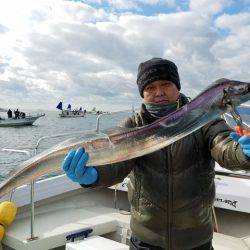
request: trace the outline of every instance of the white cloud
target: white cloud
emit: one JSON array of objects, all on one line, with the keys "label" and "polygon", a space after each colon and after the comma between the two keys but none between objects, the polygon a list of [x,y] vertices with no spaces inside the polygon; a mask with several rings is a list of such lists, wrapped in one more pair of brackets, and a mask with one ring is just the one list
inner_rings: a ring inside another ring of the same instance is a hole
[{"label": "white cloud", "polygon": [[6,27],[0,24],[0,35],[2,33],[6,33],[8,30]]},{"label": "white cloud", "polygon": [[[70,101],[77,106],[86,104],[88,109],[96,105],[110,110],[127,109],[133,104],[137,106],[141,101],[135,84],[138,64],[152,57],[164,57],[174,61],[178,65],[182,84],[182,91],[188,95],[194,96],[209,83],[220,77],[228,77],[242,79],[250,79],[249,64],[249,47],[248,42],[250,35],[248,17],[246,13],[230,16],[222,15],[217,18],[214,27],[213,18],[200,12],[198,7],[190,11],[149,16],[122,13],[117,14],[100,9],[96,9],[80,2],[49,1],[43,1],[20,6],[20,14],[13,13],[10,5],[3,13],[0,5],[0,31],[1,46],[0,51],[0,95],[1,107],[16,106],[17,98],[21,98],[23,107],[29,107],[32,102],[33,108],[41,108],[54,109],[56,103],[61,99]],[[229,29],[229,35],[220,36],[220,29]],[[147,1],[148,5],[157,1]]]},{"label": "white cloud", "polygon": [[220,39],[215,43],[211,49],[220,63],[221,67],[228,72],[229,77],[234,77],[249,81],[250,76],[249,72],[250,62],[250,45],[249,41],[250,33],[250,13],[239,13],[241,14],[229,15],[223,15],[217,18],[215,23],[218,28],[228,29],[229,35]]},{"label": "white cloud", "polygon": [[250,13],[240,13],[238,14],[232,15],[224,14],[217,18],[215,22],[215,24],[218,28],[227,29],[234,32],[235,31],[237,32],[238,29],[245,28],[245,26],[246,26],[250,25]]},{"label": "white cloud", "polygon": [[204,14],[212,15],[220,12],[226,7],[232,4],[232,0],[190,0],[190,10]]}]

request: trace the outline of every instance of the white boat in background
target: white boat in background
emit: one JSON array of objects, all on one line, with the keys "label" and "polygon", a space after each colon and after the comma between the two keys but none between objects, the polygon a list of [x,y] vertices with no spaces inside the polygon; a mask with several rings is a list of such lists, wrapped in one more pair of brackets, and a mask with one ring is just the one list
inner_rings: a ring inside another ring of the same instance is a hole
[{"label": "white boat in background", "polygon": [[28,115],[24,118],[21,118],[21,117],[17,119],[18,118],[0,118],[0,127],[11,127],[22,126],[33,125],[34,122],[39,118],[45,116],[44,112],[43,114],[32,115]]},{"label": "white boat in background", "polygon": [[90,111],[86,111],[87,114],[97,115],[106,114],[111,114],[111,112],[99,110],[96,110],[96,107],[92,107],[94,108]]},{"label": "white boat in background", "polygon": [[69,118],[80,117],[84,117],[85,115],[83,111],[77,110],[72,110],[74,111],[68,110],[62,110],[62,111],[59,115],[60,117],[65,118]]},{"label": "white boat in background", "polygon": [[83,110],[81,106],[79,109],[71,110],[71,104],[68,105],[67,109],[63,109],[62,105],[62,101],[61,103],[60,101],[56,108],[62,111],[61,112],[59,115],[61,118],[71,118],[84,117],[86,113],[86,110]]}]

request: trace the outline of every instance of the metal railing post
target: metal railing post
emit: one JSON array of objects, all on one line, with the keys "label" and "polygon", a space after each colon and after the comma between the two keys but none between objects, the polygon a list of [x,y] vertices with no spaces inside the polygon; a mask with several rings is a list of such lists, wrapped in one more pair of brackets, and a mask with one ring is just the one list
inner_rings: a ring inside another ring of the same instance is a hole
[{"label": "metal railing post", "polygon": [[34,236],[34,228],[35,220],[34,201],[34,181],[33,179],[30,183],[30,212],[30,220],[31,218],[30,224],[31,222],[30,227],[31,225],[30,230],[30,238],[26,239],[29,241],[35,240],[39,238],[40,237]]},{"label": "metal railing post", "polygon": [[[30,184],[30,214],[31,222],[30,238],[26,239],[29,240],[34,240],[38,238],[34,236],[34,181],[31,181]],[[30,152],[26,150],[22,150],[12,149],[5,148],[1,150],[3,151],[19,153],[23,153],[30,157],[31,156]],[[12,198],[13,192],[11,192],[10,199],[11,202]],[[35,153],[36,155],[36,150]]]},{"label": "metal railing post", "polygon": [[[96,132],[99,133],[100,133],[100,119],[102,115],[105,115],[103,114],[99,114],[97,118],[96,125]],[[115,185],[114,192],[114,208],[117,208],[117,185]]]},{"label": "metal railing post", "polygon": [[96,132],[99,133],[100,129],[100,117],[104,114],[99,114],[97,118],[96,125]]}]

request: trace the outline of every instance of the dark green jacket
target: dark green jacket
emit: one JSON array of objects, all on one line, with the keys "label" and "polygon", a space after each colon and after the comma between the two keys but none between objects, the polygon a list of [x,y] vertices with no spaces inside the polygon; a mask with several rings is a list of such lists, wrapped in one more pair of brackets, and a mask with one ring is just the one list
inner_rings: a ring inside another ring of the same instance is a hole
[{"label": "dark green jacket", "polygon": [[[231,170],[250,169],[250,163],[244,155],[238,143],[232,141],[229,137],[230,129],[222,119],[217,119],[191,134],[160,150],[150,154],[128,161],[103,167],[97,167],[99,174],[98,186],[110,186],[122,181],[130,172],[130,181],[128,187],[128,194],[131,205],[131,228],[133,233],[141,240],[151,245],[160,246],[165,249],[182,250],[193,248],[204,244],[212,239],[213,231],[211,207],[214,201],[215,196],[214,175],[215,160],[222,166]],[[147,111],[143,104],[141,112],[126,120],[122,125],[126,127],[135,127],[149,124],[155,120]]]}]

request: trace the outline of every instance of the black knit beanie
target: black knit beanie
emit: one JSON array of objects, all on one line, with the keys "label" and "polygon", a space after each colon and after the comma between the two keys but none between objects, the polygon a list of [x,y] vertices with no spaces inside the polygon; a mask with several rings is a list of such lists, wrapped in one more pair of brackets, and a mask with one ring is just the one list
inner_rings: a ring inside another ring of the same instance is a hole
[{"label": "black knit beanie", "polygon": [[143,98],[143,91],[146,86],[154,81],[159,80],[167,80],[173,82],[176,86],[179,91],[181,89],[179,77],[178,70],[177,66],[172,62],[168,60],[160,58],[153,58],[149,60],[141,63],[138,68],[137,80],[137,84],[139,89],[140,94]]}]

